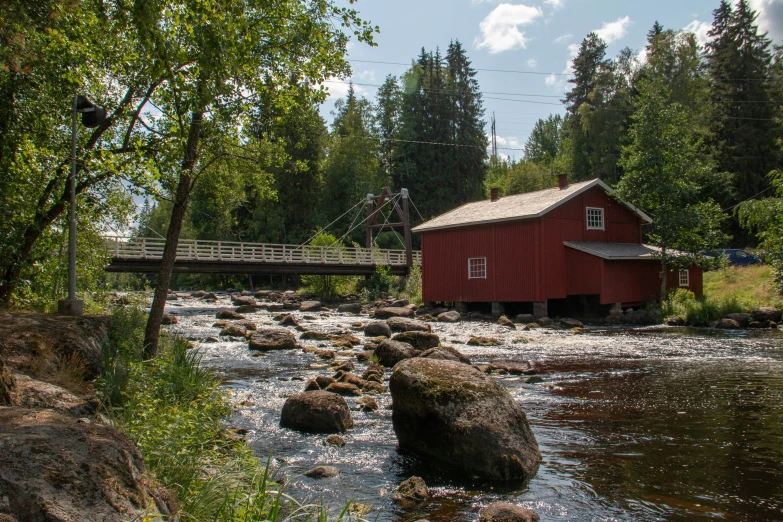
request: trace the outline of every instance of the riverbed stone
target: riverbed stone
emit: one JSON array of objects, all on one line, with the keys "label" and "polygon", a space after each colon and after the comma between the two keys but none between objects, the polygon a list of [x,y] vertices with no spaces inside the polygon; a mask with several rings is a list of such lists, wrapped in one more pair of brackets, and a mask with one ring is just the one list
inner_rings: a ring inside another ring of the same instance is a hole
[{"label": "riverbed stone", "polygon": [[321,301],[311,300],[307,300],[309,301],[304,301],[299,304],[299,310],[303,312],[312,312],[319,311],[322,307]]},{"label": "riverbed stone", "polygon": [[377,402],[374,398],[365,396],[357,400],[357,404],[359,404],[362,411],[369,412],[373,412],[378,410],[379,406]]},{"label": "riverbed stone", "polygon": [[162,319],[162,325],[168,325],[177,324],[178,322],[177,318],[173,314],[166,312],[164,312]]},{"label": "riverbed stone", "polygon": [[321,388],[315,380],[311,379],[306,382],[306,384],[304,390],[306,392],[313,391],[317,391],[321,390]]},{"label": "riverbed stone", "polygon": [[473,336],[468,340],[467,344],[473,346],[497,346],[502,344],[498,339],[490,337],[482,336]]},{"label": "riverbed stone", "polygon": [[669,326],[684,326],[686,323],[685,319],[679,316],[672,316],[668,318],[667,317],[666,324]]},{"label": "riverbed stone", "polygon": [[361,389],[363,387],[366,385],[366,381],[358,376],[350,372],[346,372],[341,375],[337,380],[338,382],[343,383],[351,384]]},{"label": "riverbed stone", "polygon": [[416,353],[413,347],[407,343],[391,340],[384,340],[379,344],[374,353],[381,365],[388,367],[392,367],[402,360],[414,357]]},{"label": "riverbed stone", "polygon": [[331,334],[326,333],[324,332],[320,332],[312,330],[309,330],[304,332],[300,335],[300,339],[305,340],[314,340],[325,341],[331,339]]},{"label": "riverbed stone", "polygon": [[309,478],[316,479],[332,478],[339,475],[339,469],[333,466],[325,466],[321,465],[304,472],[303,474]]},{"label": "riverbed stone", "polygon": [[514,317],[513,322],[516,323],[525,325],[536,322],[536,317],[532,314],[519,314]]},{"label": "riverbed stone", "polygon": [[376,337],[380,336],[387,337],[391,337],[392,332],[390,327],[386,321],[374,321],[369,323],[364,326],[364,334],[369,337]]},{"label": "riverbed stone", "polygon": [[437,315],[437,321],[447,323],[455,323],[461,321],[461,316],[459,312],[455,311],[447,311]]},{"label": "riverbed stone", "polygon": [[564,327],[569,329],[576,328],[583,328],[584,324],[580,321],[572,318],[562,318],[559,320],[559,324]]},{"label": "riverbed stone", "polygon": [[429,332],[417,331],[407,331],[393,335],[392,340],[408,343],[416,349],[421,350],[425,350],[436,347],[441,343],[438,335]]},{"label": "riverbed stone", "polygon": [[783,317],[783,313],[780,309],[773,307],[761,307],[753,310],[752,312],[753,320],[761,322],[768,321],[780,322]]},{"label": "riverbed stone", "polygon": [[743,328],[747,327],[752,319],[752,314],[748,313],[735,313],[731,314],[727,314],[726,318],[731,319],[735,321]]},{"label": "riverbed stone", "polygon": [[516,328],[515,324],[509,318],[505,316],[502,316],[498,319],[497,324],[499,325],[507,328],[514,329]]},{"label": "riverbed stone", "polygon": [[251,335],[249,345],[249,349],[263,351],[291,349],[298,347],[297,340],[294,334],[289,330],[281,328],[261,328]]},{"label": "riverbed stone", "polygon": [[216,319],[235,320],[242,320],[247,318],[231,309],[220,309],[216,314]]},{"label": "riverbed stone", "polygon": [[362,393],[372,395],[387,393],[386,387],[381,383],[373,381],[368,381],[362,389]]},{"label": "riverbed stone", "polygon": [[220,336],[243,337],[247,336],[247,329],[243,325],[237,324],[229,324],[220,331]]},{"label": "riverbed stone", "polygon": [[387,322],[392,331],[399,332],[410,332],[412,331],[431,332],[431,326],[425,322],[413,319],[400,317],[387,319]]},{"label": "riverbed stone", "polygon": [[259,310],[256,306],[252,305],[241,305],[236,308],[236,312],[239,313],[243,314],[248,313],[255,313]]},{"label": "riverbed stone", "polygon": [[740,329],[741,327],[738,321],[728,318],[724,318],[719,320],[715,326],[716,328],[723,329]]},{"label": "riverbed stone", "polygon": [[543,317],[539,318],[535,321],[538,325],[543,326],[549,326],[553,324],[553,320],[551,318],[547,317]]},{"label": "riverbed stone", "polygon": [[341,433],[353,426],[353,421],[347,404],[342,396],[326,391],[312,391],[294,395],[288,398],[283,407],[281,415],[280,426],[308,433]]},{"label": "riverbed stone", "polygon": [[361,303],[345,303],[338,306],[337,311],[339,313],[360,314],[362,310]]},{"label": "riverbed stone", "polygon": [[232,303],[237,306],[247,305],[248,306],[256,306],[257,304],[256,300],[250,296],[245,296],[239,295],[241,296],[232,297]]},{"label": "riverbed stone", "polygon": [[540,521],[539,515],[534,511],[524,507],[502,502],[498,502],[490,505],[482,511],[478,522],[536,522]]},{"label": "riverbed stone", "polygon": [[347,444],[344,438],[338,435],[331,435],[325,439],[323,443],[328,446],[343,447]]},{"label": "riverbed stone", "polygon": [[505,481],[529,479],[536,474],[541,458],[537,443],[521,407],[501,384],[471,366],[453,361],[417,358],[401,361],[394,369],[390,382],[393,405],[393,425],[401,450],[411,452],[424,459],[482,479]]},{"label": "riverbed stone", "polygon": [[465,364],[470,364],[470,359],[465,356],[452,347],[444,346],[437,347],[424,351],[419,357],[425,358],[456,361]]},{"label": "riverbed stone", "polygon": [[375,318],[380,319],[386,319],[394,317],[402,317],[413,318],[415,312],[411,309],[402,307],[384,307],[376,309],[374,314]]},{"label": "riverbed stone", "polygon": [[327,387],[325,391],[330,392],[344,396],[361,396],[362,393],[360,388],[353,384],[342,382],[334,382]]},{"label": "riverbed stone", "polygon": [[418,504],[428,501],[431,497],[429,490],[425,482],[421,477],[413,476],[400,483],[393,496],[394,499],[400,502],[412,502]]}]

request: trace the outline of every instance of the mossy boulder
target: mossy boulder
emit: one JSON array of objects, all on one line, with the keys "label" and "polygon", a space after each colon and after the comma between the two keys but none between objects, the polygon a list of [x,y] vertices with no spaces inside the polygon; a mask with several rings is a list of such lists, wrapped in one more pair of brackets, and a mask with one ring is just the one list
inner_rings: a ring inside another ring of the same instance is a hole
[{"label": "mossy boulder", "polygon": [[536,512],[527,508],[503,502],[498,502],[490,505],[482,511],[478,522],[537,522],[541,519]]},{"label": "mossy boulder", "polygon": [[370,337],[391,337],[392,333],[390,327],[386,321],[375,321],[371,322],[364,326],[364,332],[365,336]]},{"label": "mossy boulder", "polygon": [[381,365],[387,367],[393,367],[400,361],[414,357],[418,354],[410,344],[392,340],[383,340],[373,352]]},{"label": "mossy boulder", "polygon": [[425,460],[470,476],[488,480],[507,481],[527,480],[536,474],[541,458],[536,440],[530,428],[524,411],[501,384],[471,366],[454,361],[417,358],[402,361],[395,368],[389,381],[393,404],[393,425],[401,450],[413,453]]},{"label": "mossy boulder", "polygon": [[414,331],[427,332],[431,332],[431,326],[425,322],[413,319],[401,317],[395,317],[389,319],[387,322],[392,331],[399,332],[410,332]]},{"label": "mossy boulder", "polygon": [[344,398],[337,394],[325,391],[310,391],[291,396],[285,401],[281,415],[280,426],[307,433],[340,433],[345,431],[354,424],[347,404]]},{"label": "mossy boulder", "polygon": [[474,336],[469,339],[467,343],[468,345],[477,346],[497,346],[503,344],[499,340],[491,337],[479,336]]},{"label": "mossy boulder", "polygon": [[406,331],[393,336],[392,340],[408,343],[416,349],[421,350],[425,350],[439,346],[440,342],[438,335],[429,332],[417,331]]},{"label": "mossy boulder", "polygon": [[256,331],[251,337],[249,343],[249,349],[252,350],[264,351],[292,349],[297,347],[297,340],[294,334],[290,330],[279,328],[263,328]]},{"label": "mossy boulder", "polygon": [[376,309],[374,314],[375,318],[380,319],[386,319],[394,317],[404,317],[411,318],[414,316],[414,312],[411,308],[397,307],[385,307]]}]

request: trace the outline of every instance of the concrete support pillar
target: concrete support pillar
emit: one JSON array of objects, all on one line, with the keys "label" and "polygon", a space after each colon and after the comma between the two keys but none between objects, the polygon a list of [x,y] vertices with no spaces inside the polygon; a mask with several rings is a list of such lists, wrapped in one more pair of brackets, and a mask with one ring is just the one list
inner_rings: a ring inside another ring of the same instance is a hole
[{"label": "concrete support pillar", "polygon": [[534,317],[538,319],[544,317],[548,317],[548,309],[547,302],[546,300],[542,302],[533,302],[533,313]]},{"label": "concrete support pillar", "polygon": [[492,315],[494,318],[498,318],[504,315],[505,315],[505,309],[502,303],[498,302],[493,302],[492,305]]},{"label": "concrete support pillar", "polygon": [[468,307],[467,303],[462,302],[458,302],[454,304],[454,309],[461,314],[463,314],[467,313],[468,309]]},{"label": "concrete support pillar", "polygon": [[610,310],[610,317],[620,317],[624,314],[623,313],[622,303],[617,303],[613,304]]}]

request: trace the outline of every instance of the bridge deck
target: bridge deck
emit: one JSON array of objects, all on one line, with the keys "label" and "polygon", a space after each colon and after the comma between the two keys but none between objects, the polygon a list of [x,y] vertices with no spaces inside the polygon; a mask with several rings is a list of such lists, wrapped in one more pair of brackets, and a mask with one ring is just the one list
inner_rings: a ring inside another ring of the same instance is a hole
[{"label": "bridge deck", "polygon": [[[358,275],[371,274],[377,265],[388,266],[393,274],[407,274],[406,252],[402,250],[272,244],[215,241],[181,240],[178,246],[174,271],[180,273],[268,274]],[[106,271],[113,272],[130,272],[153,273],[158,271],[166,240],[158,238],[135,238],[114,237],[105,239],[112,260]],[[413,265],[421,265],[421,252],[413,251]]]}]

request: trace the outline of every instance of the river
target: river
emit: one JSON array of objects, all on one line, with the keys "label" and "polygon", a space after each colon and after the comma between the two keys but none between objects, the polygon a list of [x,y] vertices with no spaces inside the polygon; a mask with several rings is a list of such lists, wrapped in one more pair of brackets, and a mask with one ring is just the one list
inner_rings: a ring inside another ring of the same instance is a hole
[{"label": "river", "polygon": [[[259,457],[268,458],[289,482],[289,492],[299,498],[326,501],[336,509],[350,500],[372,507],[366,518],[380,520],[475,521],[482,507],[501,499],[535,509],[545,521],[703,521],[783,521],[783,331],[728,332],[685,328],[599,328],[582,335],[555,329],[509,330],[486,320],[452,324],[432,323],[434,333],[481,365],[493,360],[530,361],[544,382],[527,384],[524,377],[495,376],[524,407],[544,459],[536,476],[526,484],[505,485],[477,482],[435,468],[397,451],[388,393],[376,397],[381,409],[371,413],[352,411],[355,426],[344,435],[347,443],[342,449],[324,445],[325,435],[304,435],[278,426],[284,399],[303,390],[304,379],[330,374],[325,361],[299,350],[273,352],[265,357],[253,357],[245,342],[197,342],[205,364],[219,371],[237,406],[232,424],[248,430],[248,442]],[[231,305],[226,295],[212,306],[193,299],[168,303],[167,309],[180,319],[169,330],[198,341],[217,336],[214,312]],[[407,511],[399,508],[390,496],[398,483],[412,475],[422,476],[431,490],[434,500],[425,506]],[[367,316],[293,312],[308,329],[327,332],[350,331],[353,323],[369,321]],[[313,480],[301,474],[316,465],[334,465],[341,470],[337,478]],[[467,346],[466,340],[475,334],[499,338],[504,345],[487,348]],[[269,312],[245,314],[261,327],[276,325]],[[355,373],[361,374],[366,365],[358,362]],[[317,347],[318,341],[300,341]]]}]

